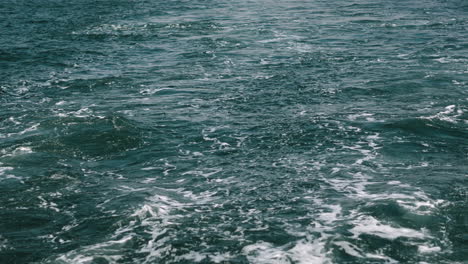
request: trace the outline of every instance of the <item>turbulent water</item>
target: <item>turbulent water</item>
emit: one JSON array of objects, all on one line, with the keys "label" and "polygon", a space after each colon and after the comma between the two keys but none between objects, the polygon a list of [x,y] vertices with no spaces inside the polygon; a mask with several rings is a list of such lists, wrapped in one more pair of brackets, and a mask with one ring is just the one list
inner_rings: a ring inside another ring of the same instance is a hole
[{"label": "turbulent water", "polygon": [[464,0],[356,1],[191,0],[4,0],[0,2],[0,263],[76,264],[107,263],[468,263],[468,3]]}]

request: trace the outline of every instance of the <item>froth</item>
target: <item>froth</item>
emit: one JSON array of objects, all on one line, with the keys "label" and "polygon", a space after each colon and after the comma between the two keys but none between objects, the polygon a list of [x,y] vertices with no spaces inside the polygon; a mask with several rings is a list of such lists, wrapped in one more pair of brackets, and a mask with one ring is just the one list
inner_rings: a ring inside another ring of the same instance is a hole
[{"label": "froth", "polygon": [[310,242],[306,240],[301,240],[292,245],[289,244],[281,247],[275,247],[273,244],[265,242],[260,242],[246,246],[242,250],[242,254],[246,256],[250,263],[269,263],[283,263],[288,264],[292,262],[302,264],[323,264],[332,263],[330,259],[326,256],[327,254],[324,248],[325,241],[317,240]]},{"label": "froth", "polygon": [[355,226],[349,231],[353,234],[356,239],[361,235],[364,234],[372,235],[387,239],[393,240],[399,237],[403,237],[412,238],[422,239],[430,237],[424,230],[416,230],[408,228],[399,227],[395,227],[388,225],[382,223],[376,219],[370,216],[364,216],[366,217],[361,217],[354,221]]}]

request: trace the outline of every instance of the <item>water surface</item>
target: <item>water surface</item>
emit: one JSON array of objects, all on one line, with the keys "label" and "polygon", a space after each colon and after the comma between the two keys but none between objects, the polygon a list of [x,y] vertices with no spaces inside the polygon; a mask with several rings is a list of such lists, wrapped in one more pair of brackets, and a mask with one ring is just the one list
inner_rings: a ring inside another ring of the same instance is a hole
[{"label": "water surface", "polygon": [[468,259],[468,12],[466,0],[380,1],[304,1],[242,0],[238,1],[74,0],[3,0],[0,9],[0,263],[81,264],[85,263],[466,263]]}]

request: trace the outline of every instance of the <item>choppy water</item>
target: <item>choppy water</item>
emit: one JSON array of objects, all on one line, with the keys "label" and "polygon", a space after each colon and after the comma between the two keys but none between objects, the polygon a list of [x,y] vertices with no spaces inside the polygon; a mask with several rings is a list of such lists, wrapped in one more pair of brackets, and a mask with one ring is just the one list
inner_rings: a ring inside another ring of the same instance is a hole
[{"label": "choppy water", "polygon": [[465,0],[377,1],[284,1],[262,0],[219,1],[93,0],[2,0],[0,6],[0,263],[312,263],[468,263],[468,4]]}]

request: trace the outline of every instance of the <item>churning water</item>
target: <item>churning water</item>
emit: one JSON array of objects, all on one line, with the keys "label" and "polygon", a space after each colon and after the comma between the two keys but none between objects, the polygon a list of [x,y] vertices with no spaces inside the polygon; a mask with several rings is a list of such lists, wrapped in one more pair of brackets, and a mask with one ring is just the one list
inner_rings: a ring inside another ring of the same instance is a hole
[{"label": "churning water", "polygon": [[115,263],[468,263],[468,3],[464,0],[396,0],[390,1],[284,0],[191,0],[4,0],[0,2],[0,263],[76,264]]}]

